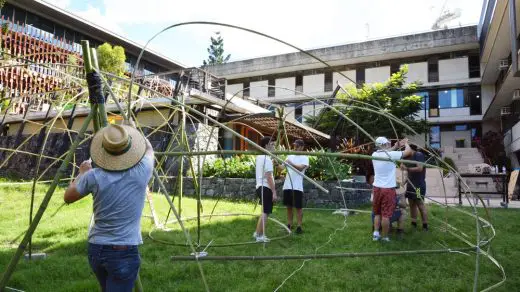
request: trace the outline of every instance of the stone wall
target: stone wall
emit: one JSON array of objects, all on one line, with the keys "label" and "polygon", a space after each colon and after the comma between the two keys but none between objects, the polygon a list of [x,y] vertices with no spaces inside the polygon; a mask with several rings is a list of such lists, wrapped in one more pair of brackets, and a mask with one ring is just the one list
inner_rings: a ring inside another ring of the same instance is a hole
[{"label": "stone wall", "polygon": [[[31,137],[27,135],[15,136],[0,136],[0,165],[7,161],[4,166],[0,168],[0,177],[11,177],[25,179],[31,179],[35,176],[38,160],[38,156],[30,154],[39,154],[43,145],[45,135],[40,136],[38,132]],[[70,138],[67,133],[50,133],[43,150],[43,155],[50,158],[43,158],[38,173],[42,173],[47,168],[51,166],[48,171],[44,174],[43,179],[52,179],[62,162],[52,164],[58,156],[59,157],[67,151],[75,138],[76,134],[72,132]],[[206,150],[217,150],[218,144],[218,130],[213,131],[214,135],[210,136],[212,126],[197,124],[192,125],[187,125],[186,130],[190,147],[194,151],[198,149],[205,150],[209,140],[209,146]],[[172,138],[170,134],[158,131],[148,138],[156,151],[164,151]],[[78,166],[82,161],[89,159],[90,140],[79,146],[75,152],[75,162]],[[178,157],[167,157],[163,164],[163,170],[167,171],[166,175],[177,175],[179,161]],[[183,151],[176,142],[172,144],[171,151]],[[69,164],[65,177],[70,176],[72,172],[72,165]],[[21,144],[23,144],[20,148],[18,153],[8,150],[1,149],[15,149]],[[186,173],[188,166],[187,160],[185,157],[184,172]],[[145,134],[149,134],[150,130],[144,129]],[[176,126],[173,131],[177,132]],[[195,166],[198,162],[194,161]],[[26,143],[23,142],[28,139]]]},{"label": "stone wall", "polygon": [[[336,181],[326,182],[318,182],[318,184],[330,191],[328,195],[309,182],[305,181],[304,186],[305,193],[304,198],[304,207],[322,207],[341,208],[345,206],[350,207],[354,207],[369,203],[371,194],[371,186],[365,183],[341,182],[341,189],[339,188],[340,184]],[[202,183],[202,196],[207,197],[219,198],[220,197],[233,200],[246,200],[250,201],[255,200],[255,179],[229,178],[203,178]],[[195,195],[192,178],[185,178],[183,186],[184,190],[184,195],[193,196]],[[276,179],[277,193],[281,201],[283,194],[282,190],[283,181]],[[171,191],[175,188],[176,178],[170,178],[165,186]]]}]

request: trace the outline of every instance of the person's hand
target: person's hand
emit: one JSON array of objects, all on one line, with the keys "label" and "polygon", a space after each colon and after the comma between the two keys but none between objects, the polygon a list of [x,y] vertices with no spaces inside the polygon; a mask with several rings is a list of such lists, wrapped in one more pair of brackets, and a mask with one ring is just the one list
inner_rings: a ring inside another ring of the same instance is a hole
[{"label": "person's hand", "polygon": [[400,165],[400,169],[404,171],[405,169],[406,171],[406,166],[402,163]]},{"label": "person's hand", "polygon": [[87,160],[82,162],[79,168],[79,174],[83,174],[92,169],[92,166],[90,160]]},{"label": "person's hand", "polygon": [[401,140],[401,144],[399,145],[403,146],[407,144],[408,144],[409,141],[408,138],[405,138]]}]

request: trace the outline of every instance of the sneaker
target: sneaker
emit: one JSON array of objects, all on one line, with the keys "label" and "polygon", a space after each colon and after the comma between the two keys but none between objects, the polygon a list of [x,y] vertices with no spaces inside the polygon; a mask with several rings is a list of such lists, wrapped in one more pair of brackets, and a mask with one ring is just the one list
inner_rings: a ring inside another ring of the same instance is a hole
[{"label": "sneaker", "polygon": [[302,228],[300,227],[302,226],[298,226],[296,230],[296,234],[302,234],[303,232]]},{"label": "sneaker", "polygon": [[380,239],[382,240],[380,241],[386,242],[390,242],[390,241],[389,237],[384,237]]},{"label": "sneaker", "polygon": [[379,241],[381,238],[379,234],[373,234],[373,241]]},{"label": "sneaker", "polygon": [[256,230],[253,234],[253,238],[257,239],[256,238],[258,237],[257,234]]},{"label": "sneaker", "polygon": [[256,242],[261,242],[265,243],[270,242],[270,239],[265,236],[266,235],[262,235],[257,237],[256,238]]}]

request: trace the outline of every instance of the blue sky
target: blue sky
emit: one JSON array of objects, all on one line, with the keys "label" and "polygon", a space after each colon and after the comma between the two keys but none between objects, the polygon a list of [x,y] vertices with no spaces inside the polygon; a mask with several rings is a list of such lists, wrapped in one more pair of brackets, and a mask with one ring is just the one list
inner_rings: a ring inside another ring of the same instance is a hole
[{"label": "blue sky", "polygon": [[[215,21],[247,27],[279,38],[305,49],[314,48],[389,36],[430,30],[432,25],[443,9],[460,12],[460,17],[448,23],[449,27],[478,23],[483,0],[323,0],[319,1],[295,0],[265,0],[261,1],[227,0],[218,1],[200,0],[181,1],[169,0],[44,0],[132,40],[143,44],[161,29],[176,23],[188,21]],[[151,48],[186,65],[199,66],[207,56],[206,48],[209,44],[209,37],[216,31],[220,31],[225,41],[225,51],[231,54],[231,61],[255,57],[291,52],[287,47],[254,35],[236,30],[213,26],[191,25],[170,30],[160,36],[151,43]]]}]

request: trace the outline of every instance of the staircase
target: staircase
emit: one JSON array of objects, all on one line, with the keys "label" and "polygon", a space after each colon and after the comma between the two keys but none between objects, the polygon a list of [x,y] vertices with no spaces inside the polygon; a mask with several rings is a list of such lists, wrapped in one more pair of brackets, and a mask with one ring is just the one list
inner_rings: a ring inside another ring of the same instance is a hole
[{"label": "staircase", "polygon": [[[470,165],[481,164],[485,163],[482,157],[477,148],[453,148],[447,147],[444,152],[444,156],[451,158],[454,162],[456,166],[459,173],[471,173],[473,172],[470,167]],[[471,191],[477,191],[496,192],[497,190],[494,180],[491,178],[464,178],[465,182]],[[501,194],[482,194],[481,196],[484,198],[501,198]],[[457,184],[456,179],[452,174],[450,179],[454,181],[454,187],[457,188]],[[455,189],[455,194],[457,191]]]}]

